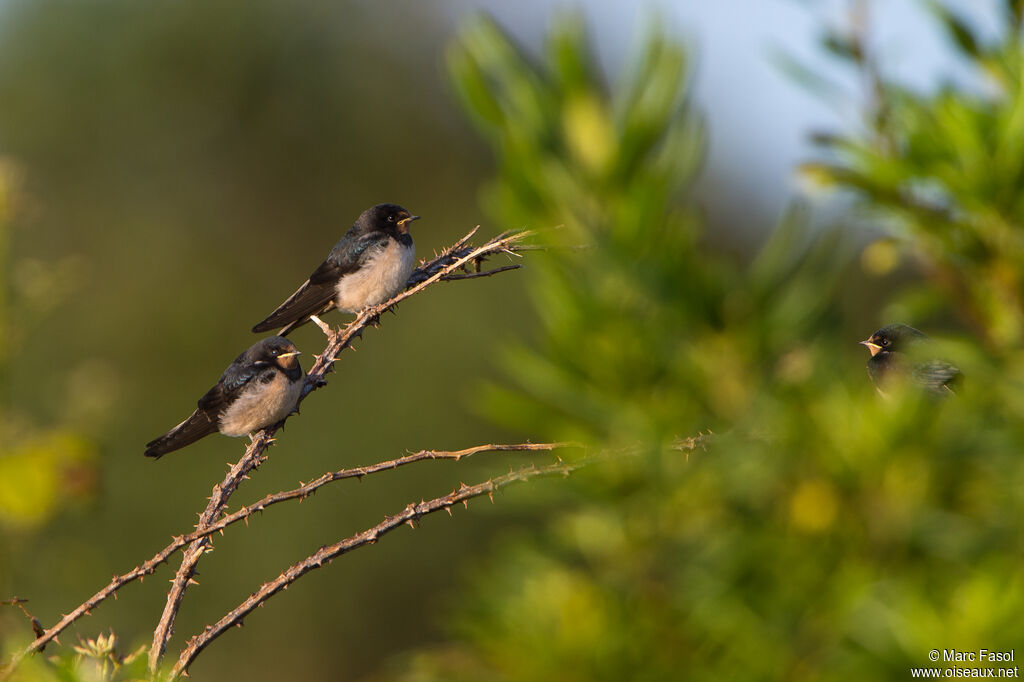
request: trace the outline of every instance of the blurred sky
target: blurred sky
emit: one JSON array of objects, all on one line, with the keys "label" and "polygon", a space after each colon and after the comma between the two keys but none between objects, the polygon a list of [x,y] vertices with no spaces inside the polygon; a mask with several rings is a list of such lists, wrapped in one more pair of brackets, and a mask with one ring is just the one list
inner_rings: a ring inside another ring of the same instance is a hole
[{"label": "blurred sky", "polygon": [[[797,188],[793,169],[813,153],[807,133],[856,125],[856,111],[851,107],[844,111],[831,107],[796,83],[781,67],[775,55],[782,53],[829,75],[856,95],[856,83],[841,68],[824,58],[820,45],[822,25],[842,25],[850,0],[592,0],[580,3],[545,0],[450,0],[445,4],[449,19],[455,21],[469,9],[487,10],[526,47],[541,49],[545,27],[556,9],[583,9],[600,50],[599,59],[612,76],[630,56],[630,50],[650,20],[666,21],[677,35],[685,36],[696,51],[695,98],[710,123],[709,158],[701,188],[712,223],[736,228],[754,219],[750,232],[768,231]],[[870,3],[870,34],[889,72],[915,87],[934,87],[940,77],[970,78],[953,59],[922,0],[887,0]],[[994,0],[953,0],[945,4],[981,27],[994,27],[998,3]],[[717,194],[723,186],[743,194],[741,198]]]}]

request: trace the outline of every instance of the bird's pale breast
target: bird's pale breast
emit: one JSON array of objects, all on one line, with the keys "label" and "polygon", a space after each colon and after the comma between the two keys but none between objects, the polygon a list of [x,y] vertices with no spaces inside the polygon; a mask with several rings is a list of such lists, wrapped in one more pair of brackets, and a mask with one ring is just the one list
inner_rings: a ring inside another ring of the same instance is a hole
[{"label": "bird's pale breast", "polygon": [[404,287],[415,266],[415,247],[411,244],[406,246],[391,238],[386,247],[382,249],[357,271],[341,278],[336,287],[335,303],[342,312],[356,312],[370,306],[382,303],[401,291]]},{"label": "bird's pale breast", "polygon": [[241,394],[221,415],[219,421],[219,431],[226,436],[242,436],[271,425],[286,417],[294,408],[302,388],[303,381],[290,382],[285,375],[277,371],[270,382],[266,383],[256,381]]}]

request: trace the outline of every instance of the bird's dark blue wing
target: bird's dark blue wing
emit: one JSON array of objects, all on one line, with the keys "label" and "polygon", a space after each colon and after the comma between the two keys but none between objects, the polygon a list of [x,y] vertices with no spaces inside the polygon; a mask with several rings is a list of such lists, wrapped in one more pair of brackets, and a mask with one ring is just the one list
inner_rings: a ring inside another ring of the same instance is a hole
[{"label": "bird's dark blue wing", "polygon": [[253,327],[253,332],[258,333],[284,327],[289,331],[313,315],[324,312],[332,307],[337,282],[345,275],[355,271],[376,251],[387,246],[389,236],[379,232],[362,235],[356,235],[350,231],[334,247],[327,258],[294,293],[264,320]]},{"label": "bird's dark blue wing", "polygon": [[190,417],[162,436],[147,443],[144,454],[148,457],[158,458],[169,452],[182,448],[218,430],[218,424],[216,415],[198,408]]},{"label": "bird's dark blue wing", "polygon": [[147,443],[146,456],[157,457],[190,444],[203,437],[217,431],[221,414],[252,381],[258,380],[261,374],[272,370],[265,365],[253,364],[246,359],[243,354],[225,370],[217,384],[208,391],[199,399],[196,410],[190,417],[161,437]]},{"label": "bird's dark blue wing", "polygon": [[931,392],[939,394],[953,392],[955,386],[961,375],[960,370],[951,364],[940,360],[935,360],[915,365],[913,369],[913,380]]},{"label": "bird's dark blue wing", "polygon": [[369,234],[357,235],[346,235],[336,244],[325,261],[311,275],[308,280],[310,284],[319,284],[328,283],[333,287],[341,277],[359,269],[372,254],[386,247],[390,238],[387,234],[380,232],[374,232]]}]

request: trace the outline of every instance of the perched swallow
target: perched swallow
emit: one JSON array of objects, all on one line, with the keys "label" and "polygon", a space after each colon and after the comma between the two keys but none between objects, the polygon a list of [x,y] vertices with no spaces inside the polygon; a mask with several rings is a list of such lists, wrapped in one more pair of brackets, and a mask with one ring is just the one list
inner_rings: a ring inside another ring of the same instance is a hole
[{"label": "perched swallow", "polygon": [[868,348],[871,354],[867,364],[867,371],[878,392],[884,397],[888,397],[884,389],[894,381],[909,381],[934,396],[954,394],[953,386],[961,376],[960,370],[947,362],[927,357],[931,341],[924,333],[910,326],[896,323],[888,325],[875,332],[866,340],[859,342]]},{"label": "perched swallow", "polygon": [[264,320],[255,325],[251,331],[258,333],[280,328],[282,336],[308,321],[311,315],[319,315],[335,307],[344,312],[355,312],[388,300],[404,288],[415,266],[414,244],[408,229],[410,223],[419,218],[400,206],[393,204],[379,204],[363,212],[352,226],[333,248],[325,260],[294,293]]},{"label": "perched swallow", "polygon": [[203,437],[215,432],[234,437],[250,434],[281,421],[295,409],[303,384],[303,371],[298,360],[300,353],[288,339],[278,336],[272,336],[261,340],[239,355],[224,372],[215,386],[199,399],[197,408],[191,416],[162,436],[146,444],[145,456],[156,458],[190,444]]}]

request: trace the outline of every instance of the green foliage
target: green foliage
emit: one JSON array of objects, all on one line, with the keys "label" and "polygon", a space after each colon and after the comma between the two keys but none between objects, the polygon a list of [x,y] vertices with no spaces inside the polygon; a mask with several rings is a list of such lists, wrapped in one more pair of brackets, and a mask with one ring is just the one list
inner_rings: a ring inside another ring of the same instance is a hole
[{"label": "green foliage", "polygon": [[800,212],[796,210],[749,269],[711,254],[700,246],[700,220],[686,197],[699,166],[703,145],[702,125],[688,108],[683,85],[687,71],[686,52],[660,32],[652,33],[637,61],[610,95],[590,62],[580,24],[566,19],[551,36],[547,68],[533,68],[493,23],[475,22],[450,51],[449,62],[460,94],[481,130],[497,150],[501,179],[486,190],[484,202],[505,225],[541,227],[540,239],[552,252],[530,259],[537,280],[532,292],[545,329],[541,352],[516,349],[508,359],[511,377],[524,389],[516,394],[495,389],[490,396],[493,414],[521,426],[572,437],[599,437],[602,441],[666,443],[675,435],[730,422],[746,411],[756,383],[774,380],[778,369],[760,361],[766,355],[781,355],[793,338],[813,336],[826,309],[826,299],[806,296],[811,284],[826,291],[838,273],[834,235],[807,248]]},{"label": "green foliage", "polygon": [[[477,124],[496,150],[500,172],[484,199],[508,225],[565,226],[540,232],[550,252],[529,262],[542,332],[533,348],[512,350],[505,365],[519,388],[488,392],[495,417],[551,438],[578,437],[608,448],[644,442],[648,452],[559,482],[562,504],[542,534],[504,541],[456,612],[450,647],[414,653],[398,676],[405,680],[792,680],[907,679],[910,666],[927,666],[930,649],[1010,649],[1024,637],[1024,586],[1019,573],[1024,524],[1024,353],[1009,346],[1014,316],[1014,269],[984,308],[979,290],[964,290],[988,341],[1001,344],[995,355],[976,342],[941,342],[937,352],[956,361],[968,378],[963,394],[938,402],[909,386],[882,401],[863,373],[866,356],[855,342],[873,330],[843,331],[836,282],[844,273],[847,249],[834,233],[808,237],[797,209],[788,216],[750,264],[740,265],[704,246],[689,189],[700,158],[701,128],[685,101],[686,53],[657,30],[650,34],[638,64],[608,93],[590,62],[585,36],[572,20],[554,29],[544,63],[536,66],[491,23],[480,20],[467,28],[449,56],[456,86]],[[998,186],[963,184],[955,227],[927,221],[885,192],[864,191],[871,208],[907,217],[904,248],[936,265],[927,284],[939,296],[953,263],[964,263],[956,288],[1017,261],[1011,243],[998,250],[978,247],[994,237],[979,226],[1010,219],[1009,179]],[[890,152],[890,168],[917,157],[927,134],[935,166],[966,184],[968,173],[948,167],[959,138],[973,136],[975,114],[1002,122],[1016,104],[948,90],[948,111],[974,112],[940,131],[918,128]],[[706,449],[683,453],[672,441],[711,426],[715,432]],[[885,103],[905,125],[908,93],[885,89]],[[880,188],[888,175],[847,169],[846,175]],[[866,158],[868,147],[845,143],[850,155]],[[1008,221],[999,238],[1014,242],[1015,228]],[[943,114],[934,108],[917,120],[930,124]],[[869,259],[884,264],[888,254],[877,246]],[[999,130],[989,130],[985,142],[998,146]]]},{"label": "green foliage", "polygon": [[90,465],[92,458],[91,449],[81,437],[67,432],[51,431],[31,436],[19,436],[10,429],[4,429],[0,434],[8,442],[0,459],[0,521],[12,528],[36,528],[50,519],[69,502],[88,497],[92,488]]},{"label": "green foliage", "polygon": [[[60,428],[40,429],[30,424],[11,397],[9,387],[5,386],[3,407],[0,419],[0,531],[34,529],[53,518],[56,513],[69,504],[89,498],[93,492],[92,449],[81,436],[69,430]],[[48,310],[64,288],[69,268],[67,264],[54,264],[44,270],[29,263],[14,264],[9,254],[10,224],[16,197],[17,176],[11,164],[0,164],[0,321],[0,381],[7,379],[9,366],[28,326]]]},{"label": "green foliage", "polygon": [[864,36],[853,33],[845,39],[858,49],[838,53],[877,94],[864,113],[865,130],[849,135],[825,136],[820,140],[831,155],[830,161],[808,165],[807,170],[823,183],[849,191],[899,239],[898,245],[918,258],[927,271],[927,286],[907,298],[904,307],[918,314],[949,308],[996,350],[1018,347],[1024,339],[1024,205],[1020,190],[1024,180],[1024,56],[1019,2],[1006,2],[1002,37],[994,43],[982,37],[970,24],[939,1],[929,3],[951,45],[976,75],[976,87],[966,88],[949,83],[935,92],[918,92],[880,73],[867,53]]},{"label": "green foliage", "polygon": [[[23,261],[16,262],[10,255],[10,225],[16,202],[17,178],[13,165],[0,160],[0,388],[3,392],[0,402],[0,601],[6,601],[14,590],[10,579],[17,556],[15,539],[31,536],[66,509],[90,500],[96,490],[95,450],[88,440],[69,425],[39,426],[24,411],[11,388],[10,369],[22,344],[26,327],[46,313],[61,294],[68,269],[58,262],[45,269]],[[32,627],[15,612],[15,605],[0,605],[0,644],[16,641],[19,645],[31,638]],[[22,673],[21,679],[87,679],[56,675],[48,664],[41,663]],[[7,639],[8,626],[17,636]],[[6,660],[8,647],[0,646]]]},{"label": "green foliage", "polygon": [[128,654],[118,651],[119,639],[111,630],[107,635],[99,635],[95,638],[79,639],[79,643],[54,655],[36,655],[25,660],[11,677],[12,682],[127,682],[131,680],[143,680],[164,679],[150,677],[146,668],[145,644]]}]

